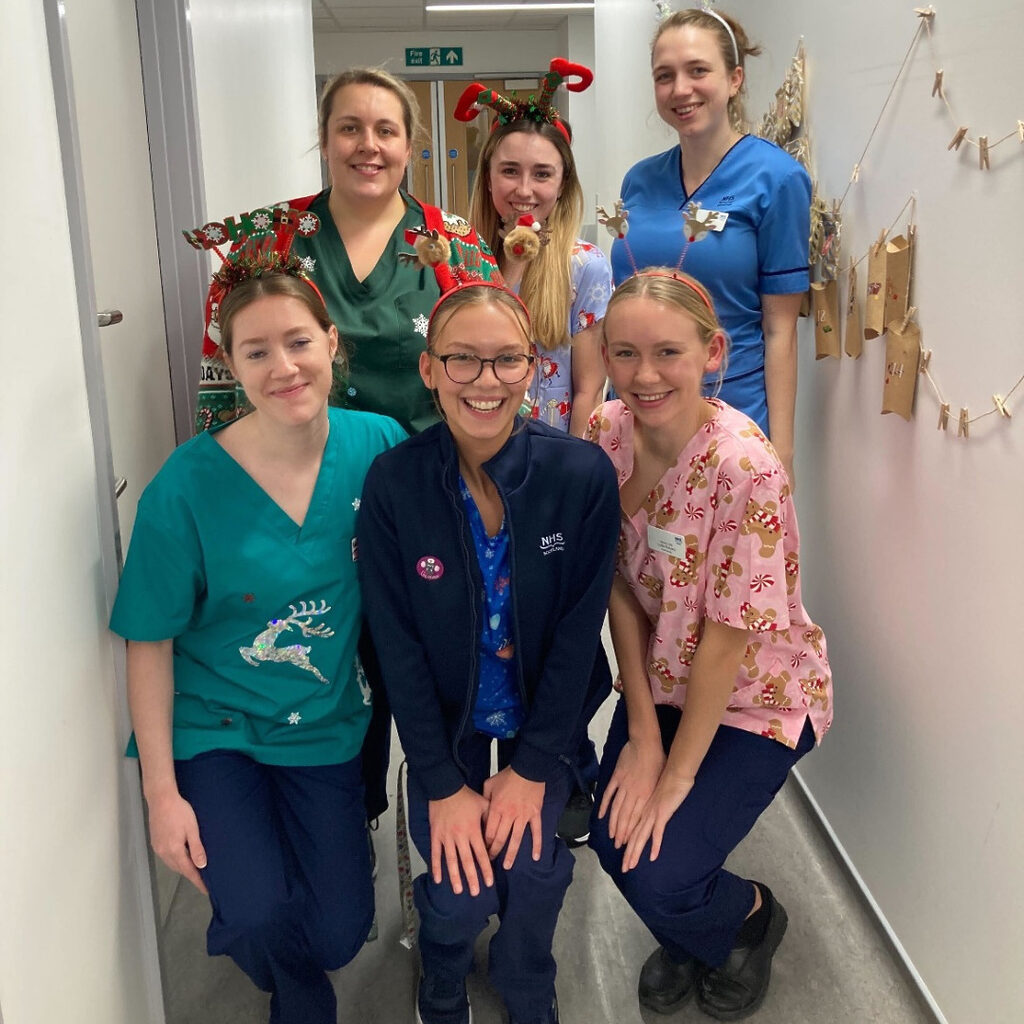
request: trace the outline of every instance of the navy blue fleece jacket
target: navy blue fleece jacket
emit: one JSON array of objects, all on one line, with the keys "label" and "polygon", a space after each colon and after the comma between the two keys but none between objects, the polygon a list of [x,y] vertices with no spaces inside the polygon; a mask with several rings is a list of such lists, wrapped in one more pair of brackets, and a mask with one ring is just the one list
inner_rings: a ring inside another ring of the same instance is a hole
[{"label": "navy blue fleece jacket", "polygon": [[[442,422],[377,457],[366,478],[358,524],[358,560],[365,610],[381,663],[384,682],[408,762],[431,800],[454,794],[467,781],[457,753],[459,740],[473,731],[472,712],[477,690],[483,587],[473,543],[458,488],[458,458],[451,432]],[[517,421],[511,438],[484,467],[501,496],[510,533],[512,613],[518,683],[528,715],[516,738],[510,766],[526,779],[546,782],[573,759],[591,717],[609,691],[612,680],[600,636],[613,574],[620,515],[616,474],[601,448],[534,421]]]}]

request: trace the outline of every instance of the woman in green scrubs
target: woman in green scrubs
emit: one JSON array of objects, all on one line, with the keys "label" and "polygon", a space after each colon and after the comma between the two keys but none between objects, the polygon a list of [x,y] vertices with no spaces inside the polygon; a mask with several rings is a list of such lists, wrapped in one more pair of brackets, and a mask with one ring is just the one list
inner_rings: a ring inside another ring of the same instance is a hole
[{"label": "woman in green scrubs", "polygon": [[[300,230],[291,245],[324,295],[328,310],[351,354],[347,375],[336,374],[331,404],[392,415],[408,432],[416,433],[438,420],[431,397],[422,388],[418,368],[430,313],[441,292],[462,281],[500,279],[495,261],[467,221],[413,198],[402,188],[414,140],[420,132],[417,100],[404,83],[379,69],[358,68],[341,73],[326,85],[319,106],[319,146],[332,183],[325,191],[280,205],[298,216],[314,213],[320,229]],[[215,296],[207,302],[207,328],[197,416],[198,430],[232,418],[245,403],[222,360],[215,319]],[[196,231],[203,246],[230,240],[235,225],[230,219]],[[436,249],[427,266],[415,255],[413,243],[436,231]],[[253,221],[254,213],[236,219]]]},{"label": "woman in green scrubs", "polygon": [[195,437],[178,448],[143,493],[110,627],[128,640],[128,686],[134,736],[129,753],[139,756],[153,848],[165,863],[209,895],[214,914],[206,936],[209,954],[229,954],[260,988],[271,993],[270,1020],[276,1024],[336,1024],[337,1006],[327,972],[348,963],[366,939],[374,913],[360,753],[371,714],[370,695],[355,658],[362,613],[355,563],[355,519],[365,474],[373,458],[406,436],[394,421],[376,415],[327,407],[339,337],[313,284],[298,277],[295,259],[289,271],[231,281],[220,294],[219,317],[225,361],[251,403],[252,413]]}]

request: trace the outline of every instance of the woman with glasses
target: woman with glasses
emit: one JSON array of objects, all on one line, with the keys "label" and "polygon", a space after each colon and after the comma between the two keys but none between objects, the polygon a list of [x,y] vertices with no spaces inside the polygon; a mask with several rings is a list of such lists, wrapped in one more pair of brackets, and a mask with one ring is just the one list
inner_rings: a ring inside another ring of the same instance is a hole
[{"label": "woman with glasses", "polygon": [[[384,682],[409,765],[409,831],[429,869],[414,881],[423,969],[415,1003],[420,1024],[467,1024],[471,1019],[466,987],[476,938],[493,913],[502,919],[490,946],[490,979],[503,999],[512,1024],[558,1021],[552,940],[559,911],[572,875],[573,857],[554,831],[571,786],[572,762],[591,717],[610,689],[610,673],[599,637],[611,584],[619,517],[616,479],[607,456],[597,448],[542,423],[520,419],[516,413],[536,371],[528,313],[517,296],[499,285],[471,284],[450,290],[433,310],[419,369],[443,420],[374,462],[366,480],[359,519],[359,563],[366,613],[382,665]],[[499,771],[491,775],[491,746],[497,739]]]}]

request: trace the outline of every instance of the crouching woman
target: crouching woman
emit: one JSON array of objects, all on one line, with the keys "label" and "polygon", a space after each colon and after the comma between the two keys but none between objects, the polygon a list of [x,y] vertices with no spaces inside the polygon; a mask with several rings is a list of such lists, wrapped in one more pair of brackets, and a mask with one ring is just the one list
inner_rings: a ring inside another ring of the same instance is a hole
[{"label": "crouching woman", "polygon": [[[554,830],[569,794],[574,756],[590,718],[611,687],[600,635],[612,578],[619,515],[616,482],[610,461],[600,449],[539,423],[522,421],[516,414],[535,371],[528,314],[515,294],[494,285],[463,285],[442,296],[431,317],[420,373],[438,403],[443,421],[376,460],[367,477],[359,521],[360,570],[368,618],[381,661],[384,682],[409,765],[410,834],[430,869],[414,881],[423,969],[416,999],[417,1020],[425,1024],[468,1024],[471,1018],[466,988],[475,939],[493,913],[502,919],[490,946],[490,976],[515,1024],[557,1022],[552,938],[574,859]],[[491,747],[497,741],[499,771],[491,774]]]}]

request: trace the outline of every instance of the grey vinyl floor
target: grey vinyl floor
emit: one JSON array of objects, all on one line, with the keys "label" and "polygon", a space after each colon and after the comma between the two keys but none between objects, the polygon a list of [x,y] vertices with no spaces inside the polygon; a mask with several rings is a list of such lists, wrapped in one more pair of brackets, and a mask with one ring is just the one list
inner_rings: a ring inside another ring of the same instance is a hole
[{"label": "grey vinyl floor", "polygon": [[[930,1024],[934,1019],[921,1003],[812,822],[792,780],[729,861],[731,871],[766,880],[787,909],[791,924],[774,961],[772,985],[765,1002],[752,1021],[762,1024]],[[593,852],[581,847],[555,938],[560,1009],[563,1024],[652,1024],[709,1021],[693,1003],[665,1017],[639,1008],[635,990],[639,968],[656,944],[599,867]],[[186,882],[176,885],[161,933],[167,1024],[265,1024],[270,1002],[227,957],[206,957],[204,935],[210,917],[208,902]],[[390,810],[375,838],[380,868],[376,887],[379,938],[367,944],[352,963],[332,976],[339,1000],[339,1024],[411,1024],[418,963],[416,954],[398,943],[401,927],[395,858],[394,813]],[[502,1024],[506,1016],[486,976],[488,930],[480,937],[470,991],[475,1024]],[[590,733],[596,738],[605,735],[611,709],[610,701],[595,720]],[[398,754],[392,768],[392,797]]]}]

